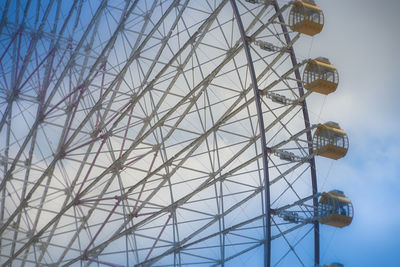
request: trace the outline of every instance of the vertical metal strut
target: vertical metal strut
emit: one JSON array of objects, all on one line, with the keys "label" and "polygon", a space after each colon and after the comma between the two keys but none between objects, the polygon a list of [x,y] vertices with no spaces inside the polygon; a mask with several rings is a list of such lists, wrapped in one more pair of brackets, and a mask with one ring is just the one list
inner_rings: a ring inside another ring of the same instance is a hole
[{"label": "vertical metal strut", "polygon": [[264,266],[270,267],[271,259],[271,249],[270,245],[271,241],[270,208],[269,176],[268,169],[268,159],[267,154],[266,139],[264,129],[264,122],[263,120],[261,104],[258,86],[250,50],[248,43],[248,39],[246,35],[240,15],[235,0],[230,0],[233,10],[240,32],[244,50],[246,55],[249,71],[252,83],[256,106],[259,126],[260,131],[260,135],[262,154],[263,167],[264,181],[265,205],[266,233],[265,241],[264,246]]},{"label": "vertical metal strut", "polygon": [[[313,156],[310,160],[311,173],[312,185],[312,193],[315,197],[313,199],[313,206],[317,207],[318,203],[318,199],[317,195],[318,191],[317,186],[317,179],[315,163],[315,159]],[[314,265],[319,266],[320,251],[319,230],[319,224],[317,221],[313,223],[314,225]],[[287,44],[291,43],[291,39],[289,35],[288,30],[284,21],[282,14],[279,14],[278,18]],[[307,106],[305,98],[302,103],[302,108],[305,125],[307,129],[311,126],[310,124],[308,111]],[[295,75],[297,82],[300,97],[304,96],[304,90],[303,85],[301,81],[301,77],[300,73],[298,69],[295,70]],[[308,131],[306,135],[307,135],[309,154],[311,155],[313,154],[312,139],[311,131]],[[293,66],[297,65],[297,61],[295,55],[294,50],[292,46],[290,46],[289,51],[291,60]],[[276,12],[279,10],[279,6],[276,0],[274,0],[272,3]],[[317,213],[317,209],[315,209],[314,213]],[[313,215],[316,216],[316,214]]]}]

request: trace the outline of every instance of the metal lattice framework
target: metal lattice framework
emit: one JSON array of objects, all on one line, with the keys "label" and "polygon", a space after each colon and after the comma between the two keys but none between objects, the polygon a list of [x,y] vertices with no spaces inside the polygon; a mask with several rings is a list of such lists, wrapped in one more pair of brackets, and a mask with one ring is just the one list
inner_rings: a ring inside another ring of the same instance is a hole
[{"label": "metal lattice framework", "polygon": [[311,93],[303,93],[300,71],[307,61],[297,61],[292,47],[301,34],[289,31],[284,19],[290,10],[290,3],[274,1],[256,4],[231,0],[180,1],[176,0],[133,1],[113,0],[16,1],[7,0],[0,6],[0,181],[0,264],[17,266],[107,265],[112,266],[177,266],[186,265],[223,266],[227,264],[243,264],[250,253],[256,251],[256,262],[261,265],[284,266],[311,266],[319,263],[319,230],[317,222],[290,222],[272,214],[270,210],[313,196],[314,204],[300,211],[313,218],[317,201],[317,187],[311,133],[313,127],[309,120],[305,100]]}]

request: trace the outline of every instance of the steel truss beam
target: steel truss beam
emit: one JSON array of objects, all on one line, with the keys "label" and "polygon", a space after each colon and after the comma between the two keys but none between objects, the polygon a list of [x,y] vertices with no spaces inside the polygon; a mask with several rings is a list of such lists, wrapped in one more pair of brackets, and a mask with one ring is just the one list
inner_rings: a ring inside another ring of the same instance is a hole
[{"label": "steel truss beam", "polygon": [[[218,22],[217,27],[223,28],[216,16],[228,0],[224,0],[208,17],[172,58],[167,62],[161,62],[160,58],[164,50],[169,48],[166,38],[158,41],[161,47],[149,67],[142,71],[141,84],[131,90],[137,92],[129,100],[123,99],[127,103],[119,110],[112,107],[113,100],[118,100],[125,95],[118,92],[120,87],[125,81],[125,76],[135,61],[140,68],[140,53],[172,10],[176,10],[178,17],[164,36],[169,38],[173,36],[173,32],[188,3],[180,5],[175,0],[164,12],[160,20],[153,24],[153,30],[146,35],[144,31],[151,16],[145,17],[145,23],[132,49],[127,61],[123,63],[122,71],[116,74],[102,67],[111,50],[118,36],[124,35],[127,30],[123,26],[133,12],[135,3],[121,11],[122,15],[113,36],[108,40],[98,57],[94,57],[89,53],[82,55],[82,41],[87,40],[93,41],[98,24],[107,5],[105,1],[99,6],[92,21],[73,51],[65,69],[55,83],[58,87],[74,66],[82,70],[78,79],[78,86],[71,94],[74,98],[75,103],[79,103],[89,85],[103,91],[104,85],[90,85],[101,69],[102,76],[112,77],[112,81],[95,104],[84,109],[72,109],[59,118],[65,118],[65,125],[45,121],[62,109],[62,105],[58,106],[50,103],[57,93],[55,88],[46,99],[31,101],[36,105],[41,106],[36,116],[37,119],[21,146],[15,158],[8,159],[11,168],[5,167],[6,177],[0,185],[4,192],[7,180],[11,179],[13,171],[22,164],[21,157],[31,141],[28,164],[33,171],[32,157],[38,132],[43,123],[49,123],[64,130],[53,159],[28,193],[27,191],[29,171],[25,172],[24,188],[21,203],[16,210],[0,228],[0,232],[4,232],[17,215],[18,225],[29,201],[37,201],[40,208],[48,198],[49,182],[55,168],[65,170],[63,159],[77,161],[76,156],[71,153],[83,147],[85,152],[80,152],[84,159],[72,181],[71,190],[65,199],[60,212],[25,243],[7,262],[8,264],[25,250],[24,262],[30,262],[27,257],[31,247],[41,238],[47,237],[47,241],[42,244],[46,247],[50,245],[62,216],[72,216],[67,211],[84,212],[80,205],[91,208],[81,222],[76,221],[76,233],[57,260],[57,264],[61,264],[77,238],[96,209],[108,212],[108,207],[101,207],[108,199],[110,193],[109,188],[113,180],[119,179],[120,187],[117,203],[102,226],[112,221],[111,215],[115,214],[125,218],[122,224],[113,234],[111,238],[90,249],[97,236],[91,237],[91,242],[81,256],[68,263],[72,263],[85,258],[89,260],[86,264],[97,261],[96,257],[113,241],[128,233],[140,236],[139,230],[153,219],[169,214],[169,218],[160,232],[143,263],[154,262],[169,254],[174,253],[175,264],[181,264],[180,253],[187,248],[202,241],[195,240],[196,235],[206,230],[214,223],[219,223],[219,231],[210,236],[220,236],[221,257],[219,261],[221,265],[239,255],[270,241],[266,238],[253,246],[225,259],[225,236],[228,232],[233,231],[233,227],[225,228],[224,217],[244,204],[270,187],[258,187],[248,191],[250,195],[236,205],[225,210],[222,201],[217,203],[219,214],[198,231],[182,239],[179,236],[179,222],[176,216],[176,209],[186,209],[183,205],[202,190],[214,186],[216,197],[218,194],[217,183],[221,184],[219,192],[221,197],[226,196],[222,189],[223,181],[227,180],[246,166],[259,160],[262,156],[258,153],[249,160],[226,173],[221,173],[249,147],[256,146],[257,141],[265,137],[264,133],[279,123],[292,136],[273,147],[279,147],[296,140],[299,136],[307,132],[310,128],[293,135],[289,131],[280,121],[302,103],[309,94],[300,94],[299,98],[290,105],[266,111],[259,111],[258,115],[269,113],[276,117],[265,127],[261,125],[261,133],[243,142],[244,147],[221,166],[220,162],[205,181],[191,193],[179,199],[175,199],[172,190],[173,184],[168,178],[181,169],[185,168],[184,164],[191,156],[196,156],[195,152],[202,145],[207,146],[209,159],[213,162],[207,137],[214,135],[215,154],[224,147],[217,144],[217,131],[236,115],[245,110],[265,92],[255,88],[255,97],[247,99],[246,95],[252,88],[251,84],[247,89],[242,84],[243,92],[217,121],[212,119],[212,127],[207,130],[206,123],[201,124],[204,132],[190,140],[188,145],[180,144],[181,148],[177,154],[169,158],[167,156],[168,147],[164,146],[176,130],[187,130],[179,125],[185,116],[174,116],[179,107],[186,106],[183,114],[191,112],[198,115],[200,122],[202,119],[197,102],[202,95],[207,95],[207,89],[215,78],[223,75],[220,70],[232,60],[239,76],[238,67],[234,58],[244,48],[249,57],[250,51],[247,45],[248,40],[243,29],[244,46],[237,42],[229,49],[223,61],[206,77],[201,73],[202,78],[190,93],[183,96],[176,106],[166,110],[160,110],[162,105],[171,94],[178,77],[189,80],[190,74],[185,68],[191,58],[196,58],[198,45],[203,45],[202,40],[214,21]],[[130,168],[135,169],[134,163],[141,158],[130,158],[132,152],[141,145],[146,143],[145,139],[153,135],[157,141],[156,147],[147,154],[160,151],[163,163],[153,171],[151,167],[143,179],[126,189],[121,181],[121,170]],[[150,257],[154,248],[158,248],[157,243],[172,217],[173,243],[181,245],[168,253]],[[142,126],[136,136],[127,137],[128,128],[135,117],[132,113],[133,109],[140,107],[147,97],[151,98],[152,111],[144,121],[135,122],[135,126]],[[85,128],[89,123],[95,124],[90,120],[97,116],[97,120],[108,121],[104,124],[96,124],[97,134],[85,143],[74,143],[81,134],[90,134]],[[90,156],[99,154],[104,144],[109,149],[103,153],[108,153],[112,159],[112,164],[106,168],[96,164],[96,157],[91,163],[87,162]],[[252,70],[252,84],[255,86],[269,70],[273,70],[274,66],[287,51],[283,48],[275,56],[270,64],[257,78]],[[152,202],[153,197],[163,188],[170,188],[170,205],[164,206]],[[104,168],[101,174],[94,178],[80,180],[85,166]],[[158,90],[162,95],[156,103],[153,98],[155,84],[162,83],[162,79],[170,80],[165,90]],[[275,22],[288,5],[281,9],[264,25],[258,29],[249,39],[254,38],[271,23]],[[94,205],[84,204],[93,200],[83,198],[94,188],[99,188],[103,187]],[[297,72],[301,64],[297,64],[271,86],[267,87],[266,91],[271,89],[280,82],[284,82],[293,73]],[[136,193],[142,187],[133,214],[129,208],[128,197]],[[51,39],[53,44],[63,41],[63,29],[57,35],[55,30],[45,36]],[[279,175],[270,185],[275,183],[306,162],[300,162]],[[85,114],[78,126],[72,126],[74,113]],[[123,143],[120,150],[115,149],[111,137],[122,139]],[[46,76],[50,78],[52,66],[50,54],[46,64]],[[46,209],[41,208],[37,214],[31,229],[34,233],[38,227],[38,220],[41,211]],[[154,206],[155,213],[147,215],[139,212],[148,206]],[[172,121],[166,134],[157,130],[168,121]],[[156,64],[164,65],[149,83],[147,81],[156,69]],[[255,18],[247,30],[251,29],[266,9],[265,7]],[[83,64],[77,65],[72,58],[84,55]],[[45,188],[41,197],[33,199],[33,195],[40,188]],[[166,72],[172,68],[177,68],[175,76],[171,79]],[[144,191],[144,188],[149,181],[159,183]],[[287,47],[291,48],[300,35],[296,35],[293,41],[287,42]],[[43,248],[37,263],[43,262],[45,254]],[[72,192],[77,185],[81,187],[75,197]],[[132,215],[145,218],[134,223]],[[187,51],[189,52],[183,62],[179,56]],[[209,99],[205,107],[211,110],[212,105]],[[144,192],[149,192],[143,201],[140,196]],[[124,212],[115,211],[120,204]],[[165,170],[168,175],[160,176],[161,170]],[[96,60],[89,69],[89,60]],[[94,143],[99,141],[103,143],[99,148]],[[268,148],[265,141],[262,147],[264,151]],[[13,242],[13,253],[18,242]],[[245,103],[236,108],[239,103],[246,99]],[[17,239],[18,230],[16,230],[13,239]],[[273,236],[272,239],[285,235],[285,231],[279,236]],[[199,69],[203,68],[203,63],[198,63]],[[263,166],[264,171],[268,172],[268,167]],[[279,110],[284,111],[280,114],[274,113]],[[125,141],[131,144],[125,148]],[[272,168],[279,168],[273,162]],[[91,38],[87,38],[94,28]],[[128,119],[126,126],[121,124]],[[265,163],[268,156],[263,155]],[[235,226],[240,228],[244,222]],[[128,250],[128,238],[125,246]],[[119,157],[114,153],[119,151]],[[108,180],[104,185],[106,175]],[[267,216],[268,212],[260,216]],[[136,251],[136,244],[132,245]],[[185,26],[188,33],[189,29]]]}]

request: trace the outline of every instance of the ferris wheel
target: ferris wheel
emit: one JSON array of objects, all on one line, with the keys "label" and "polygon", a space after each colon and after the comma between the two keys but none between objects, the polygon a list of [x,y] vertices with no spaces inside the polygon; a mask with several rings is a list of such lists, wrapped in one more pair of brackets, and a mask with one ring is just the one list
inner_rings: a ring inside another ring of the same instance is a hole
[{"label": "ferris wheel", "polygon": [[315,160],[317,156],[336,160],[346,155],[349,144],[345,131],[335,122],[310,121],[306,100],[316,94],[328,95],[336,90],[339,82],[338,72],[326,57],[297,59],[294,48],[299,39],[318,34],[324,26],[323,11],[311,0],[294,1],[262,0],[212,0],[196,1],[182,0],[126,1],[122,0],[30,1],[7,1],[0,6],[0,219],[0,264],[7,266],[314,266],[320,266],[320,224],[341,228],[350,224],[353,216],[352,203],[341,190],[318,192]]}]

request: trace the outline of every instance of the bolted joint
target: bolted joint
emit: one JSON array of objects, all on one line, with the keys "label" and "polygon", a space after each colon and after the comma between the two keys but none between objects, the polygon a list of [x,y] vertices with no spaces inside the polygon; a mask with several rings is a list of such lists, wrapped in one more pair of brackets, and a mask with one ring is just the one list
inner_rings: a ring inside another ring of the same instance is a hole
[{"label": "bolted joint", "polygon": [[43,32],[42,30],[38,30],[31,33],[32,38],[36,40],[40,40],[43,36]]},{"label": "bolted joint", "polygon": [[82,202],[77,196],[73,201],[73,205],[77,206],[78,205],[82,203]]},{"label": "bolted joint", "polygon": [[45,113],[44,115],[43,109],[41,109],[38,114],[37,118],[37,122],[40,123],[42,123],[43,122],[45,118]]},{"label": "bolted joint", "polygon": [[87,261],[89,258],[88,257],[88,253],[86,249],[82,255],[82,259],[83,261]]},{"label": "bolted joint", "polygon": [[67,154],[65,150],[62,148],[58,154],[57,158],[60,159],[64,159],[65,158]]},{"label": "bolted joint", "polygon": [[101,135],[100,138],[101,139],[105,140],[106,139],[112,136],[113,134],[111,130]]}]

